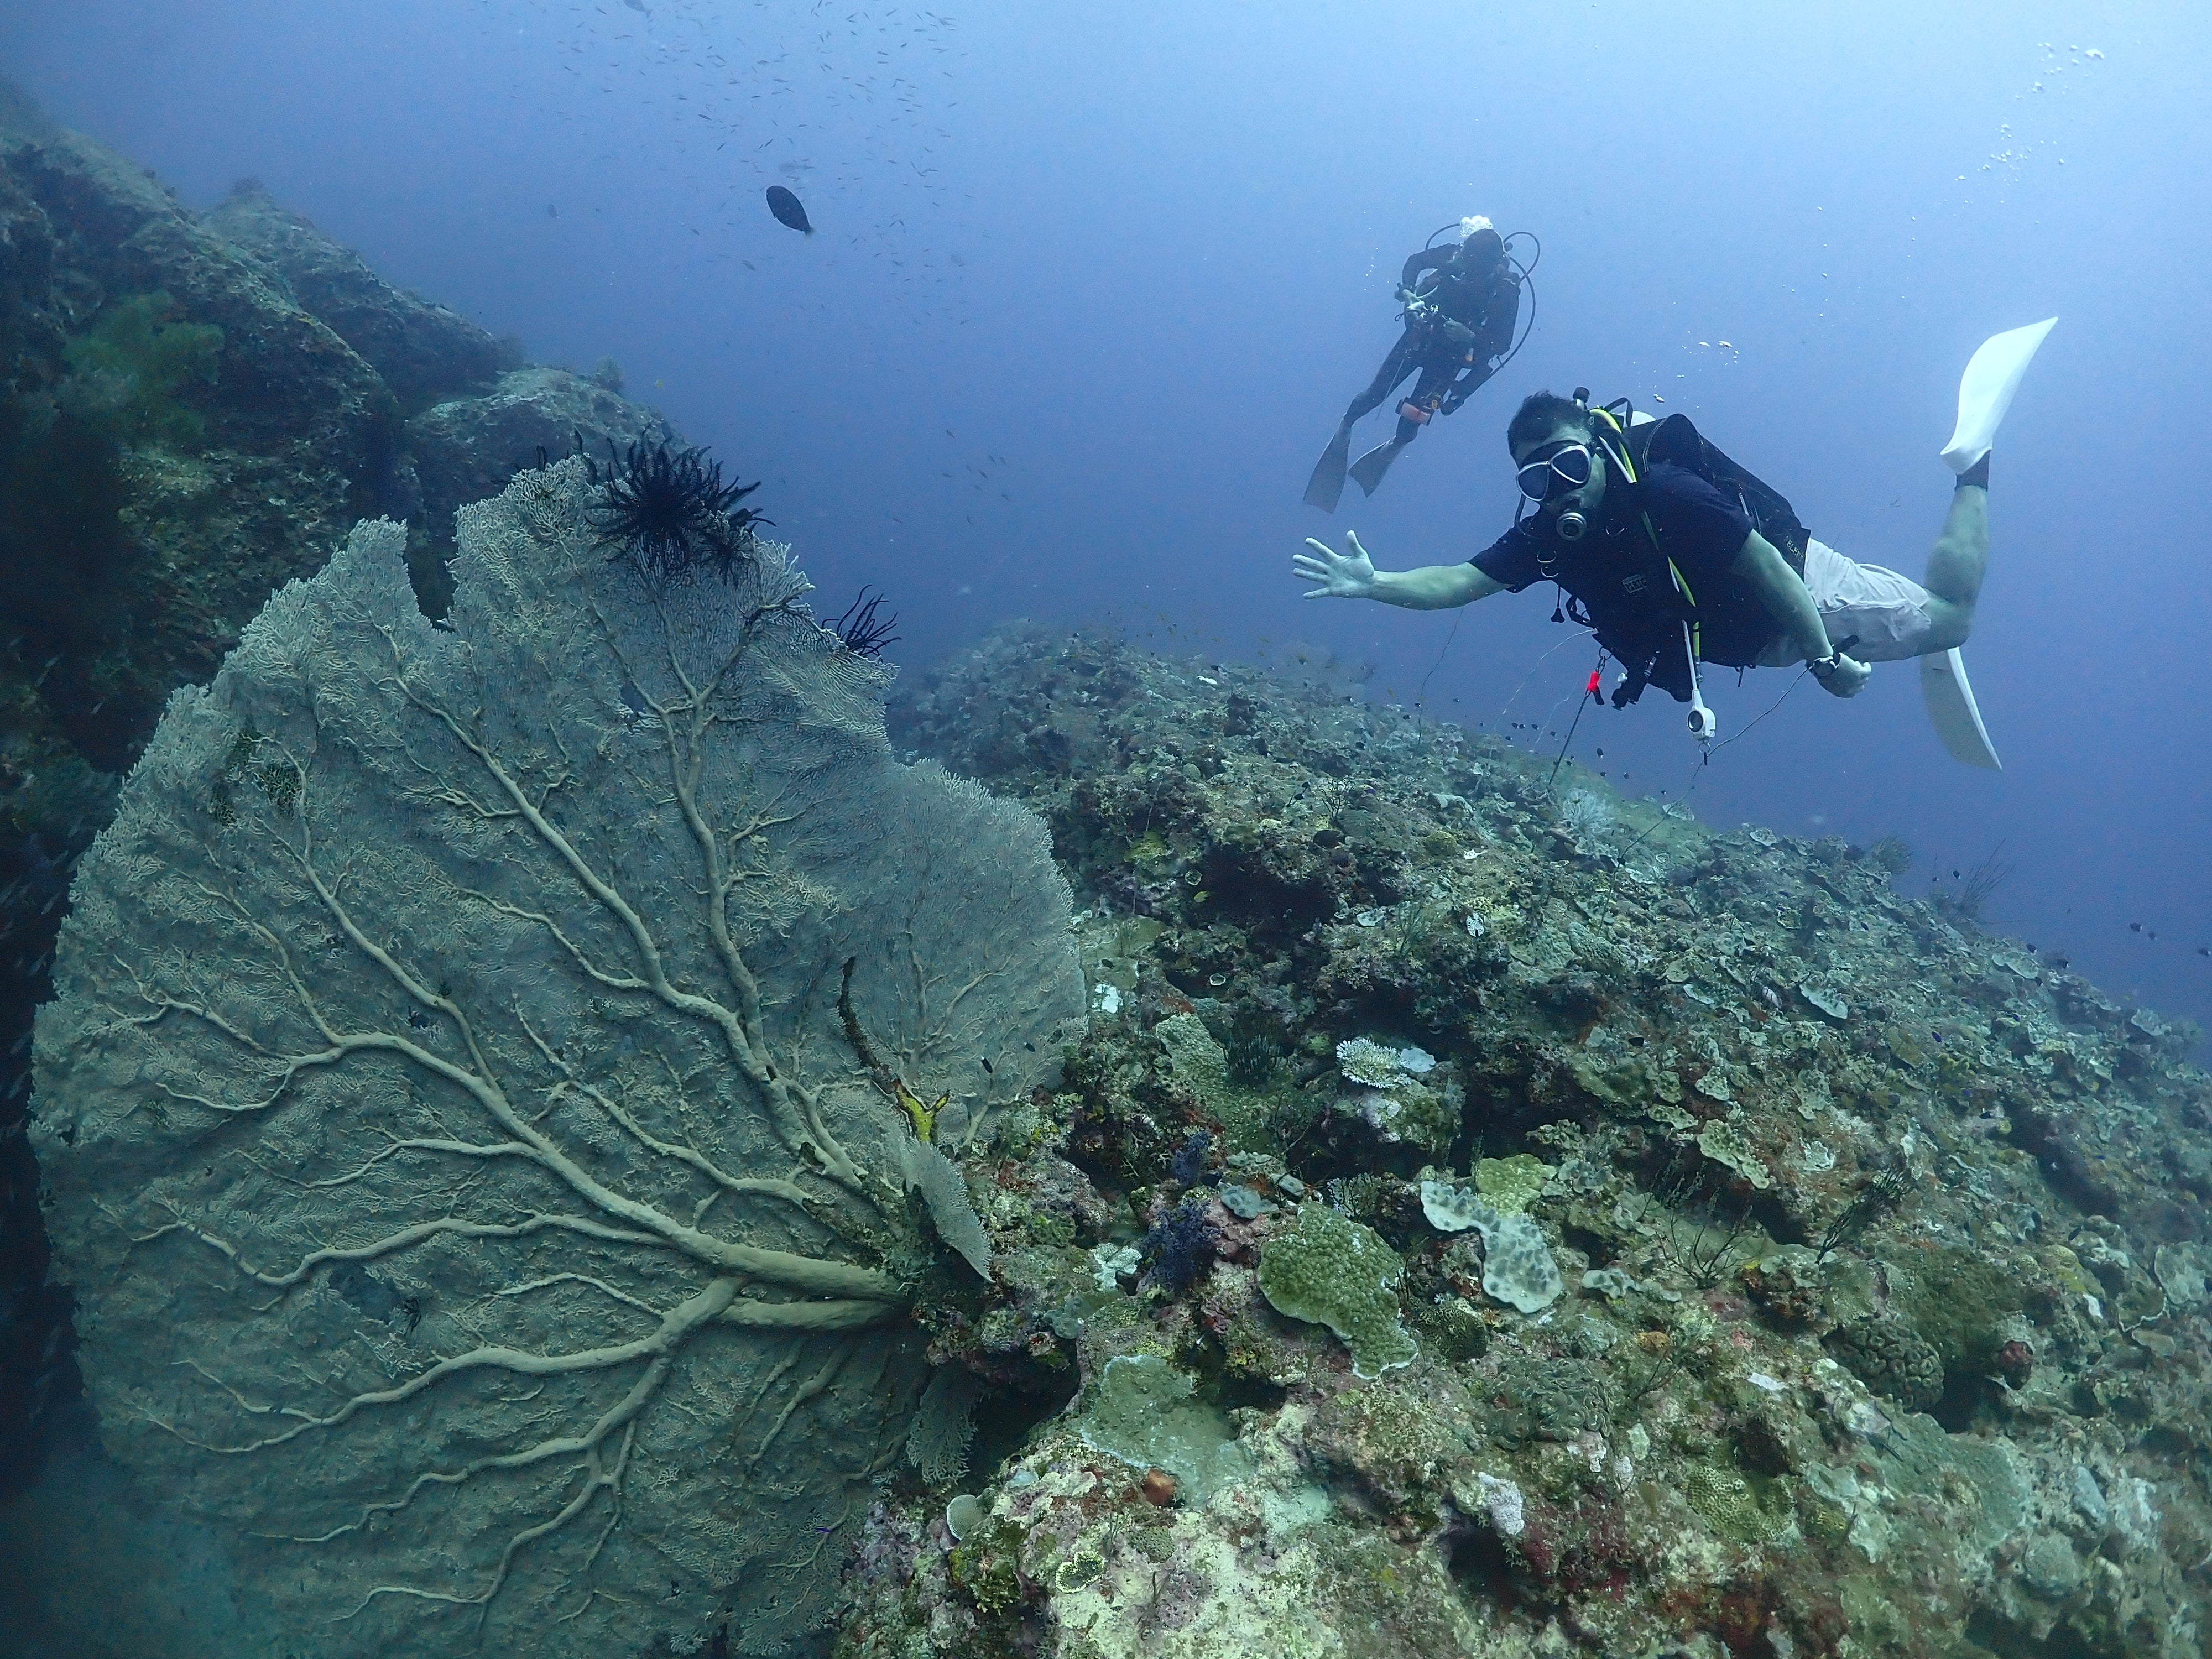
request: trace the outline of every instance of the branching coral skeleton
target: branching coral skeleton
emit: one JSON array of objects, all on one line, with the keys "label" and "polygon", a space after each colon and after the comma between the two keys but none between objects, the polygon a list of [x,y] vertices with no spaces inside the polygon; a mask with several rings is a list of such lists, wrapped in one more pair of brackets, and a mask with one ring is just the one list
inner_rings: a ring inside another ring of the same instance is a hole
[{"label": "branching coral skeleton", "polygon": [[[735,828],[717,828],[702,796],[706,750],[726,680],[738,672],[764,605],[714,673],[694,679],[671,642],[667,662],[681,692],[652,707],[667,740],[666,794],[697,854],[705,933],[725,981],[718,994],[677,982],[654,921],[548,812],[563,778],[528,787],[469,717],[439,697],[411,670],[400,640],[387,628],[392,689],[454,744],[468,776],[451,777],[409,744],[408,762],[426,776],[415,803],[467,818],[481,831],[521,837],[527,850],[565,872],[586,911],[612,923],[619,953],[593,945],[550,913],[459,887],[453,900],[543,931],[579,974],[607,997],[649,1000],[714,1042],[794,1160],[790,1175],[733,1174],[690,1141],[660,1133],[514,1006],[500,1010],[538,1058],[539,1078],[525,1081],[495,1061],[477,1010],[416,966],[346,895],[346,873],[318,840],[319,800],[313,766],[271,738],[256,752],[289,775],[283,811],[256,820],[272,854],[289,864],[349,953],[411,1012],[407,1022],[354,1029],[332,1014],[287,935],[234,890],[202,884],[201,893],[254,939],[317,1042],[287,1049],[207,999],[167,993],[137,966],[117,960],[137,1000],[91,1035],[185,1019],[216,1034],[247,1064],[248,1086],[234,1093],[152,1078],[162,1099],[224,1119],[265,1117],[296,1104],[301,1079],[371,1055],[398,1063],[428,1087],[470,1108],[490,1134],[399,1133],[374,1125],[385,1144],[350,1164],[310,1176],[283,1176],[303,1190],[329,1192],[421,1164],[524,1164],[565,1188],[573,1206],[501,1218],[440,1214],[362,1243],[325,1244],[286,1264],[257,1262],[243,1241],[196,1221],[172,1198],[157,1199],[169,1218],[133,1236],[140,1249],[179,1233],[222,1256],[246,1281],[274,1291],[267,1313],[327,1267],[398,1261],[433,1244],[568,1238],[591,1248],[647,1253],[689,1273],[696,1288],[664,1305],[579,1267],[538,1274],[491,1292],[502,1304],[568,1285],[596,1292],[612,1317],[650,1320],[648,1332],[563,1352],[539,1352],[487,1340],[385,1387],[356,1389],[325,1409],[262,1401],[197,1361],[185,1362],[246,1416],[284,1425],[228,1443],[153,1416],[168,1433],[217,1457],[250,1457],[407,1403],[474,1373],[537,1380],[632,1371],[624,1390],[586,1422],[450,1467],[428,1469],[342,1523],[290,1541],[326,1547],[407,1510],[425,1494],[517,1471],[565,1466],[558,1508],[514,1529],[482,1583],[461,1588],[375,1583],[341,1620],[389,1596],[477,1608],[479,1625],[526,1550],[600,1507],[605,1511],[580,1572],[585,1581],[620,1521],[641,1422],[663,1391],[676,1358],[702,1332],[719,1325],[816,1338],[902,1320],[913,1291],[881,1267],[746,1243],[703,1229],[716,1200],[781,1206],[834,1237],[881,1239],[907,1226],[903,1186],[871,1173],[829,1128],[820,1092],[770,1053],[761,991],[729,915],[732,896],[763,873],[743,860],[802,815],[772,799],[740,806]],[[665,1171],[708,1185],[688,1217],[631,1194],[557,1123],[592,1115]],[[791,1393],[744,1464],[755,1471],[796,1413],[831,1384],[848,1352],[836,1343],[827,1358]],[[663,1051],[675,1098],[685,1099],[684,1071]],[[763,1387],[779,1382],[798,1361],[796,1348]]]}]

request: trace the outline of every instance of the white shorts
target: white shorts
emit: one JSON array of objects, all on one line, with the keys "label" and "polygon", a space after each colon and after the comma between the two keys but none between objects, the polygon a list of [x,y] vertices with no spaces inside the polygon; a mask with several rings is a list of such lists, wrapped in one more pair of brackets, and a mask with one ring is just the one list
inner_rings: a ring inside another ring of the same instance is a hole
[{"label": "white shorts", "polygon": [[[1905,659],[1923,654],[1932,626],[1928,591],[1912,580],[1881,566],[1856,562],[1817,539],[1808,539],[1803,577],[1832,641],[1839,646],[1856,635],[1847,653],[1863,663]],[[1803,653],[1786,632],[1761,653],[1760,665],[1784,666],[1803,660]]]}]

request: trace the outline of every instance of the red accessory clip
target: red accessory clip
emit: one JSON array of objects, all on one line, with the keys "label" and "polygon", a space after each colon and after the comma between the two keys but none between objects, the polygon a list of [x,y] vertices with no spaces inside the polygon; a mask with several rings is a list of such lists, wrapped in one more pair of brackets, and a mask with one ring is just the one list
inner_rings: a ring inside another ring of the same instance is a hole
[{"label": "red accessory clip", "polygon": [[1601,671],[1594,668],[1588,682],[1587,695],[1596,699],[1601,694]]}]

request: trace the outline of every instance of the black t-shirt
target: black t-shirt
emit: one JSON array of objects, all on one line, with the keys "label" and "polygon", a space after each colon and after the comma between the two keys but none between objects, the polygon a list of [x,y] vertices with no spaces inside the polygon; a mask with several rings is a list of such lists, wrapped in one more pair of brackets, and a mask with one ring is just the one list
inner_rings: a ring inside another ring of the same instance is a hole
[{"label": "black t-shirt", "polygon": [[[1678,613],[1663,593],[1650,593],[1653,558],[1638,515],[1648,515],[1662,547],[1692,592],[1704,660],[1729,666],[1750,665],[1783,630],[1753,592],[1728,574],[1755,526],[1740,502],[1687,469],[1664,463],[1651,465],[1632,489],[1609,481],[1601,530],[1572,544],[1556,541],[1533,516],[1509,531],[1469,562],[1515,592],[1543,580],[1556,581],[1596,619],[1601,641],[1633,669],[1674,629],[1660,627]],[[1688,694],[1687,672],[1679,648],[1660,650],[1650,672],[1652,682],[1683,698]]]}]

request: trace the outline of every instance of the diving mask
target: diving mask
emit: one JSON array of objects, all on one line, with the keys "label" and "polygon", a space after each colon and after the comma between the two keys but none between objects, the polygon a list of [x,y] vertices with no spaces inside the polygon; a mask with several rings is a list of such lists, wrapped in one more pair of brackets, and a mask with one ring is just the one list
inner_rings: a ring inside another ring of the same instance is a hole
[{"label": "diving mask", "polygon": [[1522,495],[1532,502],[1542,503],[1556,488],[1578,489],[1589,483],[1593,472],[1593,453],[1589,445],[1570,442],[1543,459],[1533,459],[1517,469],[1516,480]]}]

